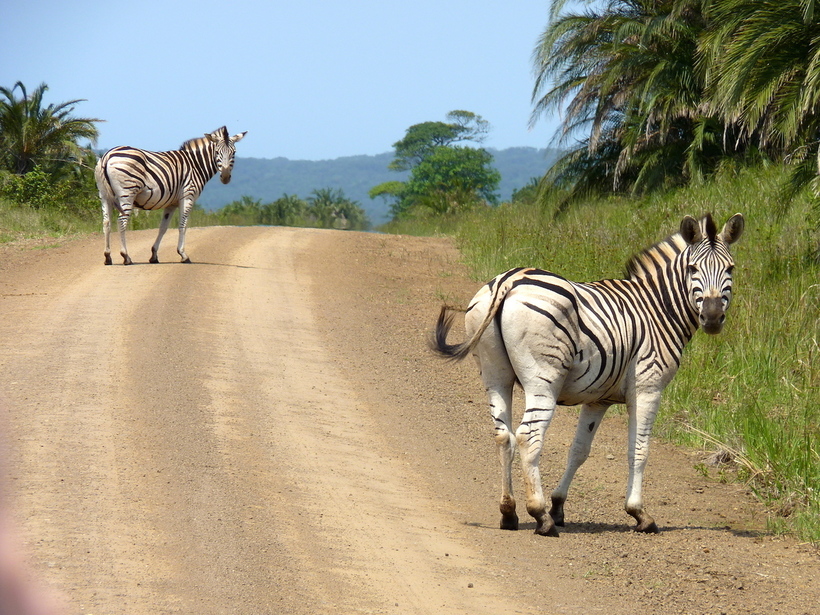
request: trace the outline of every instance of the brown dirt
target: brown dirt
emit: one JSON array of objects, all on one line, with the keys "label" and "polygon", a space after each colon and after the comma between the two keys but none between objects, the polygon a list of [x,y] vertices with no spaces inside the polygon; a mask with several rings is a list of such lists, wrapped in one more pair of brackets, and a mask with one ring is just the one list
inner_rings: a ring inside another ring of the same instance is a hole
[{"label": "brown dirt", "polygon": [[[207,228],[188,232],[192,265],[177,264],[172,233],[161,253],[164,264],[103,267],[101,237],[0,248],[0,374],[8,445],[7,474],[14,515],[34,575],[64,597],[67,613],[100,615],[174,613],[419,613],[453,614],[544,613],[815,613],[820,602],[820,560],[813,548],[765,533],[765,512],[741,486],[709,480],[694,470],[702,455],[655,442],[648,468],[647,507],[662,528],[661,535],[635,535],[623,507],[626,476],[624,416],[609,415],[567,501],[567,525],[559,539],[537,537],[524,512],[520,532],[497,530],[500,481],[488,413],[474,364],[446,364],[426,351],[425,338],[443,301],[464,305],[475,290],[449,240],[282,228]],[[575,410],[562,408],[551,425],[542,466],[547,491],[559,477],[574,428]],[[129,247],[137,263],[147,261],[154,232],[130,232]]]}]

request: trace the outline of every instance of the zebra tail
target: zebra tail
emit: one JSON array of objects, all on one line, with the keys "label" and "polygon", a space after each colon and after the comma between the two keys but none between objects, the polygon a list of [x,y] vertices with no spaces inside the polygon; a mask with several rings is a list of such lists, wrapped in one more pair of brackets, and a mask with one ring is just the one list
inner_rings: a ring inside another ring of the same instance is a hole
[{"label": "zebra tail", "polygon": [[481,324],[470,339],[458,344],[448,344],[446,339],[453,322],[453,313],[456,309],[446,305],[442,306],[431,343],[432,349],[441,355],[453,361],[459,361],[469,355],[478,344],[486,329],[496,317],[507,295],[519,278],[518,274],[524,269],[516,269],[508,272],[491,283],[494,287],[489,308]]},{"label": "zebra tail", "polygon": [[429,341],[431,349],[443,357],[453,361],[460,361],[470,354],[472,347],[470,341],[463,342],[459,344],[449,344],[446,340],[454,320],[454,313],[457,311],[463,311],[444,304],[442,307],[434,330]]}]

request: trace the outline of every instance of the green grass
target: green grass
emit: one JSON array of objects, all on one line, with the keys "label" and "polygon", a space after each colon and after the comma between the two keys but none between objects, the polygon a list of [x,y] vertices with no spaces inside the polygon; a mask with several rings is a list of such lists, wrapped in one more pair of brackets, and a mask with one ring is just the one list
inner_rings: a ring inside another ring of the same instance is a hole
[{"label": "green grass", "polygon": [[68,215],[55,210],[47,209],[36,209],[15,205],[6,200],[0,198],[0,243],[8,243],[23,239],[46,237],[58,238],[66,236],[91,232],[100,228],[101,224],[100,220],[86,215]]},{"label": "green grass", "polygon": [[[730,472],[749,485],[771,510],[771,530],[794,533],[806,540],[820,541],[820,284],[818,213],[808,198],[793,203],[784,215],[777,195],[784,171],[773,166],[736,171],[731,168],[711,183],[640,199],[612,198],[579,205],[557,220],[539,207],[505,205],[491,210],[475,211],[449,223],[463,256],[477,279],[483,281],[513,266],[539,266],[580,282],[622,276],[629,255],[675,232],[683,216],[712,212],[721,225],[733,213],[742,212],[747,220],[745,234],[733,250],[736,262],[734,299],[723,334],[712,337],[699,332],[686,350],[680,371],[665,393],[655,433],[677,443],[721,452],[734,463]],[[718,478],[725,477],[727,468],[701,467]]]}]

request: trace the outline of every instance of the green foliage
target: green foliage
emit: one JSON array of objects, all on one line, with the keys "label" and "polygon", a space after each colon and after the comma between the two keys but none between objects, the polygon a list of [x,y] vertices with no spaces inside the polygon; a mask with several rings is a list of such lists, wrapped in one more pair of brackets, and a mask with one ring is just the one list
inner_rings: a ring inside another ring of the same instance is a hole
[{"label": "green foliage", "polygon": [[314,190],[308,200],[307,216],[320,228],[333,228],[350,230],[355,229],[369,229],[369,222],[364,212],[357,203],[347,199],[341,189],[325,188]]},{"label": "green foliage", "polygon": [[524,186],[513,190],[511,201],[513,204],[528,205],[535,205],[538,201],[541,182],[539,178],[531,178],[529,182]]},{"label": "green foliage", "polygon": [[761,2],[754,0],[663,0],[655,3],[626,0],[588,4],[583,12],[566,11],[568,0],[552,0],[552,17],[534,52],[536,78],[531,122],[556,109],[565,109],[562,131],[564,142],[578,136],[576,143],[547,175],[547,182],[566,190],[558,211],[593,194],[624,193],[641,194],[702,181],[716,172],[727,159],[768,159],[797,165],[783,194],[793,198],[809,180],[820,191],[817,173],[820,85],[820,14],[808,0]]},{"label": "green foliage", "polygon": [[622,277],[625,262],[634,251],[652,244],[677,230],[682,216],[712,212],[721,223],[738,210],[747,218],[744,236],[733,249],[736,261],[734,298],[725,329],[719,336],[696,335],[685,351],[680,371],[664,394],[655,434],[716,453],[729,462],[718,472],[747,482],[770,507],[772,529],[794,532],[808,540],[820,541],[820,457],[817,446],[820,432],[820,264],[814,256],[820,233],[815,229],[820,215],[808,197],[798,198],[789,211],[779,214],[771,207],[789,170],[783,165],[762,165],[752,168],[725,166],[712,181],[682,189],[635,198],[621,197],[597,198],[553,218],[553,205],[517,203],[476,210],[448,220],[462,253],[481,282],[513,266],[540,266],[577,281]]},{"label": "green foliage", "polygon": [[418,165],[440,147],[446,147],[464,141],[482,142],[489,130],[489,123],[480,116],[469,111],[455,110],[447,114],[448,123],[442,122],[426,122],[408,127],[404,138],[393,144],[396,156],[387,168],[397,171],[407,171]]},{"label": "green foliage", "polygon": [[[95,144],[98,132],[94,124],[100,120],[88,118],[78,118],[71,115],[75,105],[81,100],[75,100],[44,106],[43,97],[48,88],[46,84],[41,84],[29,96],[24,85],[18,81],[12,88],[0,87],[0,164],[1,168],[23,176],[38,166],[51,174],[63,174],[86,159],[88,148],[79,147],[78,141],[83,138]],[[19,99],[14,92],[19,89],[20,93]]]},{"label": "green foliage", "polygon": [[68,176],[61,179],[39,167],[35,168],[25,175],[18,175],[0,170],[0,195],[18,206],[36,209],[51,209],[58,212],[73,212],[80,216],[96,216],[100,209],[100,205],[92,172],[88,169],[80,169],[75,176]]},{"label": "green foliage", "polygon": [[384,197],[392,200],[391,211],[394,218],[425,213],[446,214],[474,207],[480,204],[497,202],[497,190],[502,176],[491,165],[494,158],[486,150],[457,145],[461,141],[482,142],[489,130],[489,123],[472,112],[457,110],[447,114],[448,122],[427,122],[411,126],[403,139],[394,144],[395,158],[388,167],[393,170],[411,172],[407,182],[385,182],[372,188],[369,193],[371,198]]},{"label": "green foliage", "polygon": [[289,195],[285,194],[271,203],[269,203],[261,206],[260,224],[268,225],[291,226],[296,226],[303,216],[307,208],[307,202],[295,195]]},{"label": "green foliage", "polygon": [[402,192],[399,206],[394,209],[394,216],[399,217],[409,208],[423,208],[438,214],[452,213],[473,208],[486,202],[497,203],[496,191],[501,175],[492,166],[492,156],[483,149],[454,146],[442,146],[434,149],[411,171],[411,175]]},{"label": "green foliage", "polygon": [[356,202],[349,200],[340,189],[323,188],[314,191],[306,201],[295,195],[285,195],[270,203],[263,204],[260,200],[244,195],[240,200],[230,203],[214,213],[213,217],[225,224],[244,225],[259,225],[302,226],[351,230],[367,230],[370,224],[365,213]]},{"label": "green foliage", "polygon": [[47,85],[41,84],[30,96],[22,82],[17,82],[12,89],[0,87],[0,195],[15,206],[40,210],[48,209],[84,218],[100,210],[92,171],[97,158],[90,149],[78,146],[78,139],[96,140],[97,131],[94,125],[98,120],[72,117],[72,112],[77,100],[45,106],[43,100]]}]

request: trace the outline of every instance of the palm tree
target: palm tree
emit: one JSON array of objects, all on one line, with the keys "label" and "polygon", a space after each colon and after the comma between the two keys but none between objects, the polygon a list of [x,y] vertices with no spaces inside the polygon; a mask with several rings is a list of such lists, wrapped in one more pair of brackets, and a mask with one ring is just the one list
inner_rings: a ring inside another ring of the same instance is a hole
[{"label": "palm tree", "polygon": [[[102,120],[87,118],[78,118],[71,115],[80,99],[44,106],[43,97],[48,88],[46,84],[41,84],[29,95],[23,83],[18,81],[11,89],[0,86],[0,163],[0,167],[20,175],[26,174],[39,165],[53,172],[61,172],[73,168],[83,160],[88,150],[77,145],[79,140],[86,139],[95,144],[99,133],[94,124]],[[15,96],[19,88],[20,97]]]},{"label": "palm tree", "polygon": [[580,133],[584,136],[553,169],[547,181],[556,181],[570,187],[572,196],[590,191],[650,190],[701,176],[714,158],[715,131],[719,135],[723,129],[704,97],[702,70],[697,65],[697,43],[706,23],[700,10],[700,0],[613,0],[583,13],[562,13],[567,0],[553,0],[550,22],[532,55],[536,74],[531,124],[548,111],[563,110],[564,117],[559,139],[564,144]]},{"label": "palm tree", "polygon": [[300,219],[307,207],[307,203],[295,194],[289,195],[285,194],[271,203],[266,204],[262,206],[262,224],[292,226]]},{"label": "palm tree", "polygon": [[309,206],[307,212],[315,221],[317,226],[321,228],[332,228],[353,230],[358,229],[368,230],[370,224],[365,212],[356,201],[352,201],[346,197],[342,189],[323,188],[313,190],[311,194],[307,199]]},{"label": "palm tree", "polygon": [[818,189],[818,143],[820,139],[820,15],[814,0],[780,0],[776,2],[760,2],[753,0],[705,0],[704,12],[715,25],[703,40],[704,62],[711,67],[708,87],[710,95],[727,120],[736,124],[742,137],[759,143],[761,148],[773,157],[795,162],[790,193],[794,193],[811,180]]}]

